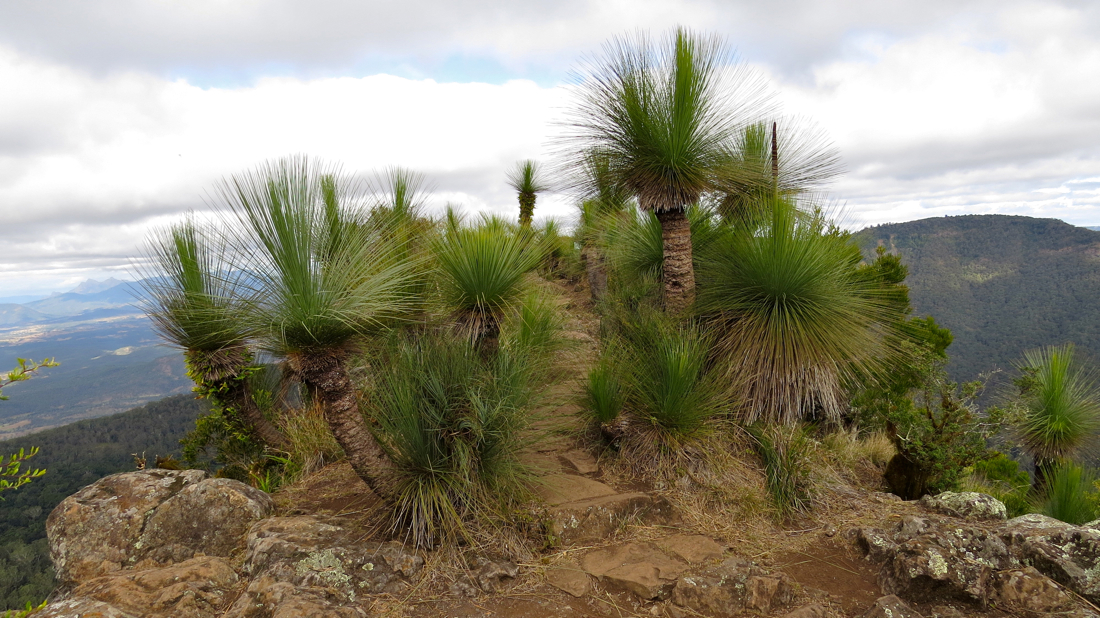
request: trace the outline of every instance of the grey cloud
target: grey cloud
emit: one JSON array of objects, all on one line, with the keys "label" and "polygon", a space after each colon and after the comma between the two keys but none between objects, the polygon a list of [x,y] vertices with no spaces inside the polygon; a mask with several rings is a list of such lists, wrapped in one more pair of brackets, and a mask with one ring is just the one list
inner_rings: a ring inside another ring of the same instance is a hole
[{"label": "grey cloud", "polygon": [[907,3],[855,0],[840,3],[815,0],[742,1],[692,0],[675,4],[638,2],[631,11],[614,10],[619,4],[584,0],[515,2],[508,0],[455,1],[415,0],[400,3],[345,0],[234,2],[151,3],[138,0],[57,0],[47,3],[31,0],[11,0],[0,6],[0,40],[25,52],[100,71],[139,69],[163,74],[250,77],[260,74],[322,75],[370,63],[396,66],[407,60],[426,68],[453,54],[492,58],[519,71],[535,64],[563,76],[578,54],[592,50],[611,35],[637,27],[666,28],[678,22],[726,34],[752,60],[772,64],[793,75],[805,71],[811,64],[853,52],[849,40],[865,35],[900,37],[933,25],[958,21],[975,30],[991,26],[988,12],[1012,4],[990,0],[929,0]]}]

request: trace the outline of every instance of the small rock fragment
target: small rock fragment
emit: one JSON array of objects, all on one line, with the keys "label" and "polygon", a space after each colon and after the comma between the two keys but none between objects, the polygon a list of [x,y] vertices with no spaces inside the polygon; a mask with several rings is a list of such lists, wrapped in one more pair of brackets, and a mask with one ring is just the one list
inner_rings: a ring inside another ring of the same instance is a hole
[{"label": "small rock fragment", "polygon": [[575,597],[582,597],[591,590],[591,585],[589,577],[586,573],[578,568],[551,568],[546,571],[547,582],[553,586]]},{"label": "small rock fragment", "polygon": [[923,618],[923,616],[914,610],[894,594],[879,598],[873,606],[864,613],[861,618]]}]

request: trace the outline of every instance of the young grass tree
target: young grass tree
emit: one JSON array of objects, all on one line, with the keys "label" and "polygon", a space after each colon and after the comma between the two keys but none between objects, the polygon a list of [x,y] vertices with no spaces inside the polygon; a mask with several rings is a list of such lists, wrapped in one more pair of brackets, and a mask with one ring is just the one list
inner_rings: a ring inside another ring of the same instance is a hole
[{"label": "young grass tree", "polygon": [[227,261],[229,249],[212,229],[205,229],[189,218],[182,222],[155,232],[147,243],[145,251],[146,259],[140,268],[144,276],[141,283],[147,294],[145,309],[151,320],[155,331],[166,341],[184,350],[188,373],[204,394],[229,413],[235,412],[261,444],[280,449],[287,447],[286,437],[263,414],[253,399],[248,382],[248,372],[254,358],[247,345],[251,332],[245,320],[246,304],[240,301],[240,271],[233,272]]},{"label": "young grass tree", "polygon": [[404,258],[392,239],[357,210],[347,181],[336,170],[299,156],[268,162],[257,169],[229,178],[218,187],[222,206],[237,218],[236,254],[246,258],[239,268],[251,276],[250,316],[261,343],[272,352],[287,359],[292,370],[321,402],[326,422],[358,476],[379,495],[390,500],[388,480],[392,464],[366,424],[358,404],[356,390],[348,374],[348,355],[356,338],[381,331],[416,305],[415,293],[410,292],[417,264]]},{"label": "young grass tree", "polygon": [[512,225],[496,218],[484,218],[473,226],[462,226],[453,216],[446,230],[435,244],[434,252],[441,275],[441,289],[444,300],[454,313],[460,325],[484,355],[496,351],[502,313],[518,299],[523,291],[524,276],[541,262],[542,249],[533,239],[533,235],[522,229],[516,231]]},{"label": "young grass tree", "polygon": [[585,161],[577,152],[598,152],[607,157],[614,182],[638,198],[641,209],[654,212],[661,222],[664,264],[662,273],[665,306],[673,314],[683,313],[694,302],[695,290],[691,232],[685,211],[706,192],[713,189],[717,172],[730,162],[730,140],[745,123],[753,121],[764,103],[762,80],[735,61],[722,39],[678,28],[658,44],[645,34],[614,39],[605,46],[603,54],[590,60],[580,68],[575,103],[562,144],[571,148],[566,169],[573,178],[583,177]]},{"label": "young grass tree", "polygon": [[718,348],[726,356],[730,382],[739,392],[744,423],[762,421],[792,423],[814,414],[837,420],[843,406],[845,381],[885,354],[883,334],[891,322],[891,307],[878,284],[857,272],[861,254],[844,233],[829,229],[819,217],[806,217],[789,200],[777,199],[770,208],[769,222],[760,229],[733,229],[711,241],[700,263],[707,285],[701,289],[698,308],[720,331]]},{"label": "young grass tree", "polygon": [[1025,449],[1035,460],[1036,472],[1034,482],[1036,488],[1043,488],[1049,469],[1074,456],[1100,432],[1100,393],[1092,377],[1075,364],[1073,344],[1061,346],[1051,346],[1026,352],[1021,366],[1022,376],[1016,380],[1022,412],[1016,428],[1020,440]]},{"label": "young grass tree", "polygon": [[530,227],[532,220],[537,194],[547,190],[548,186],[542,175],[540,166],[534,160],[525,160],[517,163],[514,169],[509,172],[507,177],[508,183],[518,194],[518,199],[520,206],[519,225],[525,228]]}]

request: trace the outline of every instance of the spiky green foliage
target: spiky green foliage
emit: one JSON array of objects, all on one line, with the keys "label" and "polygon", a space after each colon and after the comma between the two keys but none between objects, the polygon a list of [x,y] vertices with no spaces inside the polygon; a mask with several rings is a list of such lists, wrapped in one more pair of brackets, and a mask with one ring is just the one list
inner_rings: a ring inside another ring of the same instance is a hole
[{"label": "spiky green foliage", "polygon": [[624,403],[624,395],[623,388],[616,364],[611,358],[605,355],[589,373],[581,399],[581,404],[584,410],[589,414],[593,421],[599,424],[609,423],[618,418],[623,409]]},{"label": "spiky green foliage", "polygon": [[[729,141],[745,123],[752,122],[767,105],[763,81],[736,60],[722,39],[679,28],[657,43],[644,33],[612,39],[601,54],[582,64],[578,72],[575,105],[567,122],[568,130],[563,143],[572,152],[594,152],[607,160],[606,174],[616,185],[639,197],[643,208],[661,210],[680,209],[697,201],[700,195],[711,188],[715,172],[729,160]],[[569,157],[574,162],[567,166],[575,186],[588,184],[585,157]]]},{"label": "spiky green foliage", "polygon": [[714,198],[716,209],[727,222],[745,226],[754,226],[766,220],[767,208],[775,197],[791,198],[818,190],[841,173],[841,168],[838,155],[823,133],[810,125],[805,120],[794,118],[778,118],[769,122],[756,122],[742,128],[733,140],[729,161],[718,170]]},{"label": "spiky green foliage", "polygon": [[619,343],[619,361],[625,366],[626,398],[629,409],[642,425],[656,431],[661,441],[672,443],[688,439],[705,430],[707,421],[719,412],[724,402],[721,389],[714,378],[709,361],[711,338],[693,326],[683,325],[654,311],[641,311],[633,320],[623,323]]},{"label": "spiky green foliage", "polygon": [[1074,346],[1068,344],[1061,346],[1051,346],[1027,352],[1021,365],[1022,377],[1016,381],[1019,390],[1023,413],[1016,426],[1022,444],[1040,465],[1073,457],[1092,439],[1100,428],[1100,394],[1092,377],[1074,362]]},{"label": "spiky green foliage", "polygon": [[434,243],[433,251],[440,270],[440,286],[444,302],[469,325],[477,336],[493,328],[503,314],[524,292],[524,276],[538,266],[542,258],[542,248],[530,233],[519,230],[496,217],[486,217],[473,226],[450,225],[442,236]]},{"label": "spiky green foliage", "polygon": [[430,546],[443,539],[468,536],[467,524],[495,520],[527,496],[528,469],[518,460],[518,453],[532,434],[525,432],[531,418],[529,409],[532,381],[521,350],[503,347],[500,353],[486,363],[467,339],[450,337],[444,332],[430,332],[420,337],[397,337],[388,344],[373,365],[379,368],[368,404],[369,414],[378,421],[380,438],[395,465],[395,526],[402,526],[413,544]]},{"label": "spiky green foliage", "polygon": [[241,299],[241,271],[233,269],[228,260],[231,254],[223,236],[210,227],[198,224],[191,216],[183,222],[155,231],[145,247],[145,258],[138,267],[143,276],[140,282],[147,294],[144,308],[158,334],[168,342],[186,350],[213,352],[243,346],[251,333],[244,318],[249,307]]},{"label": "spiky green foliage", "polygon": [[401,167],[391,167],[376,175],[372,183],[372,191],[374,195],[374,210],[383,209],[389,210],[401,217],[415,218],[421,216],[427,201],[427,195],[430,189],[426,179],[423,174]]},{"label": "spiky green foliage", "polygon": [[746,427],[754,441],[754,446],[763,463],[767,489],[779,517],[785,519],[797,514],[805,514],[811,510],[815,490],[810,457],[814,445],[803,428],[796,426],[778,426],[763,424],[755,424]]},{"label": "spiky green foliage", "polygon": [[884,356],[883,339],[893,314],[880,286],[857,273],[861,255],[845,233],[828,227],[820,217],[805,218],[790,201],[776,200],[767,225],[757,230],[729,229],[713,241],[699,259],[700,280],[707,282],[701,288],[697,307],[720,332],[718,347],[727,359],[727,376],[742,398],[741,417],[746,422],[764,421],[791,423],[812,414],[837,419],[843,406],[843,386],[856,372]]},{"label": "spiky green foliage", "polygon": [[549,187],[542,174],[539,164],[532,160],[524,160],[518,162],[514,168],[507,175],[508,184],[518,193],[518,199],[520,206],[519,224],[524,227],[530,226],[538,193],[546,191]]},{"label": "spiky green foliage", "polygon": [[412,311],[417,305],[415,286],[417,263],[408,259],[381,226],[366,221],[365,213],[355,204],[353,193],[341,189],[349,184],[336,169],[299,156],[269,162],[252,171],[236,175],[219,185],[220,206],[241,223],[234,239],[237,252],[243,259],[240,269],[250,274],[251,302],[249,316],[265,347],[279,355],[342,346],[357,334],[371,333]]},{"label": "spiky green foliage", "polygon": [[578,280],[583,274],[580,253],[576,247],[573,237],[567,233],[555,219],[546,219],[541,226],[534,230],[536,243],[542,248],[543,257],[539,267],[540,274],[572,280]]},{"label": "spiky green foliage", "polygon": [[1073,463],[1062,463],[1051,468],[1048,473],[1045,494],[1040,511],[1044,514],[1067,523],[1078,525],[1090,522],[1097,518],[1097,492],[1095,484],[1096,478],[1095,472]]}]

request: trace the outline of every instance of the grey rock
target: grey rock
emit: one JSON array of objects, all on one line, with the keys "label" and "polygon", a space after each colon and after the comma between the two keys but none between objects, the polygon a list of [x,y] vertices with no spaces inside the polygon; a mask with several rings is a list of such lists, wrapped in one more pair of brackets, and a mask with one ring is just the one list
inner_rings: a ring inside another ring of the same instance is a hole
[{"label": "grey rock", "polygon": [[502,562],[489,562],[482,566],[478,573],[477,578],[478,583],[481,589],[486,592],[498,591],[504,579],[515,579],[519,573],[519,567],[512,562],[504,561]]},{"label": "grey rock", "polygon": [[737,557],[728,559],[715,568],[709,569],[701,574],[682,577],[677,581],[671,595],[672,604],[700,613],[722,617],[737,616],[745,610],[753,610],[764,613],[781,606],[789,605],[795,599],[796,585],[784,574],[771,575],[749,561]]},{"label": "grey rock", "polygon": [[1093,603],[1100,603],[1100,530],[1085,526],[1074,526],[1045,516],[1032,514],[1009,520],[1002,529],[1002,537],[1022,563],[1032,566],[1045,576],[1083,596]]},{"label": "grey rock", "polygon": [[1048,616],[1056,614],[1068,614],[1076,608],[1075,600],[1051,580],[1032,567],[999,572],[994,581],[995,590],[993,599],[998,607],[1011,610],[1017,614],[1030,617]]},{"label": "grey rock", "polygon": [[919,502],[924,507],[935,512],[960,518],[978,520],[1007,520],[1007,511],[1005,505],[995,498],[985,494],[974,492],[944,492],[935,496],[924,496]]}]

